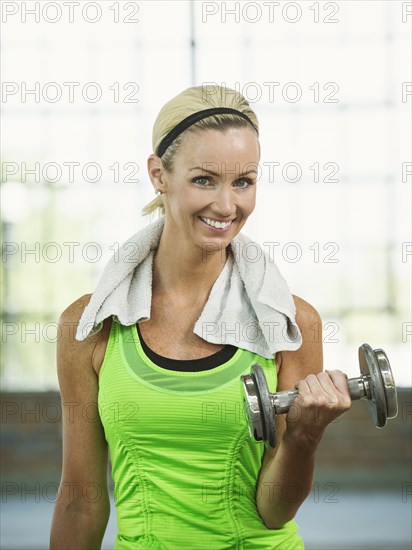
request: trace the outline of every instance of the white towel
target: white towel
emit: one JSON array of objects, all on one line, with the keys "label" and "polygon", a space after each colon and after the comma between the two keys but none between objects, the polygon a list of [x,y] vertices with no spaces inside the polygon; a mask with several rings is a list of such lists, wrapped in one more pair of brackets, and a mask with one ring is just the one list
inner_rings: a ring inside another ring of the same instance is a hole
[{"label": "white towel", "polygon": [[[240,232],[230,243],[228,259],[211,290],[206,304],[199,318],[195,323],[193,332],[206,341],[217,344],[228,344],[251,351],[267,358],[272,358],[277,351],[298,349],[302,342],[300,330],[295,321],[296,309],[291,292],[276,265],[259,245]],[[83,340],[89,335],[97,333],[103,327],[103,320],[111,316],[116,321],[126,326],[150,319],[152,288],[152,275],[154,252],[158,245],[166,218],[162,216],[122,243],[118,251],[107,264],[93,294],[80,319],[76,335],[77,340]]]}]

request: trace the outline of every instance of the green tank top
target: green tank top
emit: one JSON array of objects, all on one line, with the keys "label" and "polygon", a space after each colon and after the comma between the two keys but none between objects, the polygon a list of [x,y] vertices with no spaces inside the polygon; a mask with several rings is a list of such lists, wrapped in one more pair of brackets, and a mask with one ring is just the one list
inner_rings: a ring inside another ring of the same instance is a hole
[{"label": "green tank top", "polygon": [[126,327],[113,320],[104,360],[99,376],[99,411],[110,453],[118,529],[114,550],[181,550],[185,547],[189,550],[273,550],[303,550],[303,544],[294,521],[289,522],[280,530],[267,529],[257,510],[255,498],[264,445],[249,438],[242,402],[240,376],[249,372],[252,363],[259,362],[264,369],[271,392],[276,390],[277,380],[274,361],[239,348],[228,361],[215,368],[198,372],[184,372],[165,369],[154,364],[143,351],[136,325]]}]

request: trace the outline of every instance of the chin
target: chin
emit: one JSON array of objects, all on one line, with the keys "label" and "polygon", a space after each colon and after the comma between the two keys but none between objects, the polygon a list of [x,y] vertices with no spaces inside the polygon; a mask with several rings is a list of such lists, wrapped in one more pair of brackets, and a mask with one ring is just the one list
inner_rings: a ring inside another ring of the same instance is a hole
[{"label": "chin", "polygon": [[[230,232],[232,234],[219,237],[212,237],[206,238],[201,239],[201,247],[207,252],[211,253],[220,251],[224,251],[230,244],[233,239],[238,233],[238,231],[234,232]],[[225,260],[227,255],[224,255]]]}]

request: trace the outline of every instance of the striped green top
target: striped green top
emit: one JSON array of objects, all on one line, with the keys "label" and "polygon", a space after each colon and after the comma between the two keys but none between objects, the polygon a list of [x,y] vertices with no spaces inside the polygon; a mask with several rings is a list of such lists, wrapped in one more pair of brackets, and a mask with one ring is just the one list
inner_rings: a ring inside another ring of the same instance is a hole
[{"label": "striped green top", "polygon": [[99,376],[99,410],[110,452],[115,491],[118,531],[115,550],[181,550],[185,547],[189,550],[273,550],[303,550],[303,544],[294,521],[290,521],[280,530],[267,529],[258,513],[255,499],[264,446],[249,437],[242,403],[240,375],[249,372],[252,363],[259,362],[264,369],[271,392],[275,391],[277,383],[274,361],[239,348],[228,361],[215,368],[198,372],[185,372],[166,369],[155,365],[144,352],[135,325],[127,327],[113,321],[105,356]]}]

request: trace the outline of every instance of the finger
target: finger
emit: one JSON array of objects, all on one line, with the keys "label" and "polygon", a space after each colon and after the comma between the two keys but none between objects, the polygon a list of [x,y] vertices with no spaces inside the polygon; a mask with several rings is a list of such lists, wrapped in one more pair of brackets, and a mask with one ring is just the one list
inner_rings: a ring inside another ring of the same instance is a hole
[{"label": "finger", "polygon": [[323,372],[316,375],[309,375],[306,379],[311,392],[318,395],[326,394],[336,400],[336,389],[328,373]]},{"label": "finger", "polygon": [[[335,408],[341,405],[345,410],[351,407],[351,400],[349,396],[339,391],[328,372],[323,372],[316,375],[310,375],[305,379],[310,389],[312,398],[314,398],[319,405],[325,405],[330,408]],[[343,373],[339,374],[343,376]]]},{"label": "finger", "polygon": [[346,374],[339,370],[328,371],[330,377],[335,387],[341,395],[345,396],[350,397],[350,394],[348,384],[348,378]]},{"label": "finger", "polygon": [[302,396],[306,394],[310,394],[311,392],[311,390],[309,386],[307,381],[305,379],[300,381],[295,385],[295,389],[297,389],[300,396]]}]

